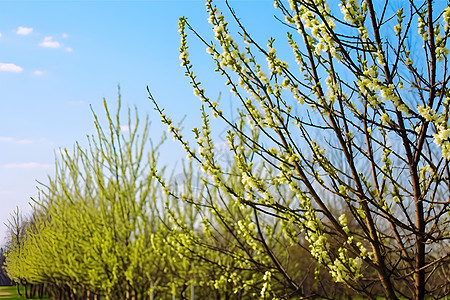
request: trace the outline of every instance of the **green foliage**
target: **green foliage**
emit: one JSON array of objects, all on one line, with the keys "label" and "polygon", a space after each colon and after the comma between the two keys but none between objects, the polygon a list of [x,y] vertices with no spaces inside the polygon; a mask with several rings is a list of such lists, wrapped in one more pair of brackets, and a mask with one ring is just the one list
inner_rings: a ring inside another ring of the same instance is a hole
[{"label": "green foliage", "polygon": [[89,148],[84,150],[77,143],[72,153],[65,150],[57,166],[55,176],[41,192],[39,205],[41,206],[34,228],[28,230],[26,237],[8,253],[7,271],[14,280],[23,280],[30,283],[45,283],[68,288],[77,295],[89,291],[105,296],[109,299],[124,299],[133,295],[149,295],[162,266],[153,249],[162,245],[154,244],[161,241],[153,237],[162,227],[158,206],[161,199],[158,195],[159,190],[149,171],[156,163],[156,146],[149,151],[148,128],[148,119],[141,130],[138,118],[131,119],[129,114],[128,125],[131,130],[127,133],[122,132],[119,121],[120,99],[117,113],[114,120],[105,106],[108,127],[105,131],[100,125],[99,119],[94,113],[97,135],[88,138]]}]

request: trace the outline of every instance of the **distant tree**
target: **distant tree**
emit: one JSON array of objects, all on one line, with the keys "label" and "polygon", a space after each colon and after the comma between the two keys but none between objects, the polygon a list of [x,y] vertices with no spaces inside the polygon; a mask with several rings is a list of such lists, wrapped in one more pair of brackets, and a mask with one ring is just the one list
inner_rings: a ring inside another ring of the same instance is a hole
[{"label": "distant tree", "polygon": [[[180,59],[195,92],[204,103],[203,128],[194,130],[197,146],[191,145],[171,119],[150,95],[169,130],[194,160],[201,165],[206,182],[218,188],[220,194],[230,198],[242,210],[254,211],[243,223],[245,230],[236,233],[233,228],[226,228],[236,241],[245,238],[250,244],[256,231],[267,243],[276,237],[268,234],[263,238],[257,222],[274,217],[281,221],[283,234],[294,246],[306,241],[311,256],[329,271],[335,281],[344,283],[363,296],[373,299],[382,291],[387,299],[410,298],[422,300],[426,297],[441,298],[450,294],[450,228],[449,217],[450,195],[450,125],[449,120],[450,100],[447,38],[450,33],[450,7],[441,2],[425,1],[383,2],[347,0],[338,1],[306,0],[274,1],[281,15],[280,22],[287,29],[286,40],[293,53],[292,57],[282,59],[275,48],[281,37],[270,38],[266,46],[260,45],[247,30],[233,9],[227,3],[231,15],[239,29],[242,43],[233,37],[223,14],[208,0],[206,6],[216,42],[210,42],[189,25],[187,18],[180,18],[179,29],[181,38]],[[189,57],[186,28],[203,42],[216,66],[215,71],[222,75],[239,103],[241,118],[248,126],[242,126],[224,114],[219,103],[210,98],[195,74]],[[264,297],[285,297],[267,289],[273,276],[283,276],[292,295],[301,295],[301,283],[288,267],[290,261],[268,248],[262,248],[274,267],[264,272],[265,288],[260,293]],[[234,173],[218,159],[210,122],[210,116],[223,120],[229,128],[227,139],[237,169]],[[217,209],[215,219],[224,219],[231,213]],[[285,200],[287,187],[294,194]],[[257,62],[262,58],[267,62],[266,67]]]},{"label": "distant tree", "polygon": [[[23,217],[19,210],[18,206],[10,215],[10,219],[6,225],[8,229],[8,237],[7,244],[8,252],[11,252],[12,249],[15,249],[14,253],[10,254],[10,258],[15,255],[18,259],[22,252],[22,247],[23,241],[25,234],[25,224],[23,221]],[[10,276],[13,281],[14,279],[18,294],[21,295],[20,284],[26,285],[26,282],[24,278],[19,276],[14,278]]]},{"label": "distant tree", "polygon": [[38,204],[40,209],[35,219],[35,225],[27,230],[24,238],[13,244],[7,259],[7,272],[15,280],[23,280],[29,283],[45,283],[52,297],[56,299],[95,299],[100,296],[110,299],[140,299],[151,296],[153,285],[159,287],[156,282],[163,266],[157,264],[161,261],[157,256],[160,252],[153,249],[158,246],[155,235],[161,225],[157,203],[161,198],[157,196],[160,190],[158,184],[149,176],[151,165],[156,163],[156,146],[151,146],[148,137],[148,120],[141,126],[138,119],[128,119],[129,131],[122,131],[119,121],[120,101],[119,99],[117,115],[111,115],[105,105],[107,125],[103,130],[97,117],[94,113],[97,132],[88,138],[89,147],[85,150],[77,143],[72,152],[65,150],[57,163],[55,175],[49,179],[49,183],[41,188]]},{"label": "distant tree", "polygon": [[11,285],[12,282],[6,273],[4,269],[5,265],[5,261],[6,257],[5,254],[5,250],[2,248],[0,248],[0,286],[6,286]]},{"label": "distant tree", "polygon": [[[18,294],[22,295],[20,287],[22,284],[25,298],[43,297],[45,290],[45,286],[40,282],[32,282],[24,270],[24,262],[26,254],[29,250],[27,246],[27,241],[30,234],[36,234],[38,230],[37,224],[40,222],[41,212],[36,209],[32,210],[31,214],[27,216],[23,216],[18,207],[11,214],[7,224],[8,232],[8,238],[6,247],[6,251],[2,252],[2,256],[3,260],[0,264],[2,268],[1,273],[6,277],[4,285],[8,285],[12,283],[16,285]],[[35,261],[30,260],[26,263],[35,264],[39,258],[35,257]]]}]

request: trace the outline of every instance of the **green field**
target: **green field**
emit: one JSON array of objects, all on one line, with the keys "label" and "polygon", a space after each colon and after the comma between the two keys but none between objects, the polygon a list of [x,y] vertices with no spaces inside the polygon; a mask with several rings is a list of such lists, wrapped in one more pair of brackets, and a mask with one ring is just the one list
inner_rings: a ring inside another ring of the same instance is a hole
[{"label": "green field", "polygon": [[17,290],[15,286],[4,286],[0,287],[0,299],[23,299],[24,297],[23,298],[21,297],[17,294]]},{"label": "green field", "polygon": [[[25,299],[25,297],[23,295],[22,297],[18,295],[17,290],[15,286],[0,286],[0,299],[7,299],[12,300]],[[24,293],[24,290],[22,286],[21,288],[21,292]],[[50,299],[45,297],[41,299]],[[40,299],[38,298],[32,298],[35,299]]]}]

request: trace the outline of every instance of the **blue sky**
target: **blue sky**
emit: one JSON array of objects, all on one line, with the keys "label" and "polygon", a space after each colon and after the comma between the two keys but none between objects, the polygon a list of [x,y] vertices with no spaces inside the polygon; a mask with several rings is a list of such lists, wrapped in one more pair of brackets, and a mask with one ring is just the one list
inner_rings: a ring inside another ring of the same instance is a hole
[{"label": "blue sky", "polygon": [[[71,148],[76,141],[84,142],[87,134],[93,133],[93,121],[90,105],[101,116],[103,97],[113,108],[117,98],[117,86],[120,85],[123,105],[130,107],[136,106],[141,114],[150,114],[152,134],[156,140],[165,128],[159,123],[159,119],[147,97],[146,86],[149,85],[156,99],[176,121],[187,115],[184,125],[186,129],[199,124],[199,102],[193,94],[179,61],[178,17],[185,15],[193,26],[212,40],[203,0],[187,1],[0,1],[0,230],[0,243],[4,240],[6,228],[3,224],[17,205],[25,215],[30,210],[28,203],[31,197],[36,197],[36,180],[45,182],[48,175],[52,175],[55,156],[60,148]],[[275,31],[274,9],[272,0],[230,1],[241,19],[263,44]],[[223,101],[229,101],[229,94],[219,77],[213,75],[212,65],[204,49],[191,34],[190,39],[193,63],[199,76],[213,98],[221,92]],[[169,161],[183,156],[179,147],[172,144],[164,154],[162,159]],[[217,1],[218,6],[225,8],[224,1]]]}]

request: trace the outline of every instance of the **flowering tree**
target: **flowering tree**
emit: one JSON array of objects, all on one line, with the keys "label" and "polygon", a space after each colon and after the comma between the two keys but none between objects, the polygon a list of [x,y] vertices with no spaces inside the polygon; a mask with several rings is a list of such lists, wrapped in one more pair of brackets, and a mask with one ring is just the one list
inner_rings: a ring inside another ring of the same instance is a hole
[{"label": "flowering tree", "polygon": [[158,184],[151,176],[150,170],[156,166],[158,146],[150,145],[148,119],[141,126],[138,118],[132,119],[129,111],[127,126],[129,130],[125,131],[119,122],[120,98],[116,115],[111,115],[105,105],[107,124],[103,130],[99,118],[94,113],[96,134],[88,137],[89,148],[84,149],[77,143],[72,152],[65,150],[57,161],[56,173],[41,190],[34,214],[34,225],[21,230],[18,214],[13,215],[11,226],[14,239],[7,255],[6,270],[11,279],[22,284],[44,284],[53,299],[152,299],[159,294],[169,297],[174,277],[183,270],[182,259],[177,260],[180,266],[176,269],[167,264],[167,256],[174,257],[166,238],[170,233],[165,224],[168,218],[161,211],[165,199]]},{"label": "flowering tree", "polygon": [[[203,128],[193,129],[198,147],[194,147],[182,136],[181,131],[154,101],[155,105],[168,129],[182,144],[188,155],[201,165],[205,180],[233,199],[240,208],[252,207],[256,214],[247,221],[247,234],[255,229],[259,217],[281,219],[283,233],[294,245],[307,241],[311,256],[327,269],[335,281],[344,283],[368,298],[375,299],[380,285],[386,298],[393,299],[400,297],[424,299],[426,295],[439,298],[450,293],[449,247],[450,129],[449,118],[450,90],[446,87],[449,80],[447,39],[450,33],[450,8],[431,1],[398,3],[402,7],[393,7],[387,2],[344,0],[339,1],[307,0],[274,1],[287,29],[285,40],[294,55],[282,59],[275,48],[276,39],[270,38],[266,47],[255,41],[230,7],[230,13],[239,28],[242,42],[232,36],[224,16],[210,0],[205,3],[216,42],[209,42],[192,28],[185,17],[180,19],[179,27],[181,38],[180,58],[197,96],[204,102]],[[250,128],[241,125],[224,114],[219,103],[210,99],[195,75],[189,58],[186,28],[203,41],[216,67],[215,71],[223,76],[240,105],[240,113]],[[241,185],[233,184],[228,168],[218,160],[209,122],[210,115],[223,121],[229,126],[227,140],[238,170],[235,174]],[[282,273],[299,295],[300,284],[281,263],[282,259],[271,252],[269,256],[276,267],[265,272],[265,280],[275,272]],[[288,201],[283,201],[282,187],[288,187],[294,194]],[[262,58],[268,62],[263,65],[257,62]]]}]

